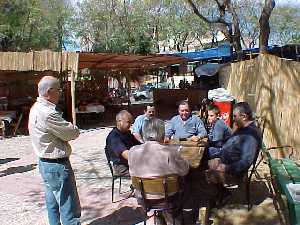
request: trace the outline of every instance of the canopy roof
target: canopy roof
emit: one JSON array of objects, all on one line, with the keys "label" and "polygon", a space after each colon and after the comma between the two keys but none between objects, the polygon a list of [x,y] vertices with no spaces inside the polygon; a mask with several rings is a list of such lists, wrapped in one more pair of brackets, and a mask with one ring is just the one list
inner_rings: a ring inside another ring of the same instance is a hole
[{"label": "canopy roof", "polygon": [[170,65],[183,63],[187,61],[185,58],[179,56],[161,55],[148,55],[144,56],[140,55],[118,54],[98,53],[79,53],[79,59],[78,68],[81,69],[85,68],[107,70],[111,70],[120,71],[124,70],[147,69],[152,69],[154,68],[170,66]]},{"label": "canopy roof", "polygon": [[141,75],[146,70],[170,66],[176,64],[181,64],[187,61],[184,57],[165,55],[148,55],[144,56],[140,55],[118,54],[100,53],[89,53],[67,52],[55,52],[48,50],[42,51],[20,52],[0,52],[0,74],[18,71],[16,72],[43,71],[53,71],[57,72],[70,71],[77,73],[78,69],[82,69],[86,68],[101,72],[102,71],[117,76],[126,74],[132,76],[136,74]]}]

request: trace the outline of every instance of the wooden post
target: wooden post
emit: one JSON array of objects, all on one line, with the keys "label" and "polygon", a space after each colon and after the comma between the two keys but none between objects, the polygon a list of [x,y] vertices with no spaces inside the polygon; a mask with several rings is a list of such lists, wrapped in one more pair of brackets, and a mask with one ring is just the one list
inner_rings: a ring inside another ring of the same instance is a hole
[{"label": "wooden post", "polygon": [[126,76],[127,90],[128,103],[127,101],[128,105],[128,109],[130,109],[131,105],[130,96],[131,92],[130,94],[131,90],[131,83],[130,85],[131,78],[130,80],[129,76]]},{"label": "wooden post", "polygon": [[76,125],[76,118],[75,103],[75,96],[76,98],[75,93],[75,74],[73,70],[71,70],[71,91],[72,107],[72,116],[73,124]]}]

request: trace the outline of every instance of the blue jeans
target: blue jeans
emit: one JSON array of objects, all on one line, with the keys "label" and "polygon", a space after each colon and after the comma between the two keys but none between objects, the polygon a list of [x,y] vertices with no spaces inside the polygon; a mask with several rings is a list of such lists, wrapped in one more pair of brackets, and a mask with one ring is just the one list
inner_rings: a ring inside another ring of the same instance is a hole
[{"label": "blue jeans", "polygon": [[208,150],[208,155],[209,159],[218,158],[220,158],[221,153],[222,149],[222,148],[213,147],[209,147]]},{"label": "blue jeans", "polygon": [[69,160],[60,163],[52,162],[47,162],[39,160],[39,170],[44,181],[45,187],[45,192],[46,204],[48,213],[49,225],[61,225],[60,220],[63,225],[80,225],[81,208],[76,186],[74,174]]}]

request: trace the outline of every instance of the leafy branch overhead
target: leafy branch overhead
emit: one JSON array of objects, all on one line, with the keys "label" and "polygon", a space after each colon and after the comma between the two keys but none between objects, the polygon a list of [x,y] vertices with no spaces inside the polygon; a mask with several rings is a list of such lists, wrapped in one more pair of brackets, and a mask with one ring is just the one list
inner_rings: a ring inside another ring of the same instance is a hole
[{"label": "leafy branch overhead", "polygon": [[79,1],[71,0],[0,0],[0,51],[22,51],[47,49],[58,50],[65,49],[76,42],[80,44],[82,51],[92,51],[118,53],[126,53],[145,54],[161,52],[187,51],[216,46],[220,43],[229,42],[234,50],[239,52],[244,48],[251,48],[259,45],[262,52],[271,44],[283,45],[290,43],[299,43],[300,37],[300,8],[289,4],[280,4],[275,6],[275,0],[130,0],[83,0]]}]

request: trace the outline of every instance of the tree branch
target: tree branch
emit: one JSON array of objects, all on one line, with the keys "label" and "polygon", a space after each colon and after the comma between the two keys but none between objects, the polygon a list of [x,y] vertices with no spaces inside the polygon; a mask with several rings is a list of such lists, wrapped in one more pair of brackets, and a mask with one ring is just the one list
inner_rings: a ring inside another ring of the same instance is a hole
[{"label": "tree branch", "polygon": [[259,48],[261,53],[266,53],[267,51],[269,37],[270,33],[270,29],[269,20],[272,12],[275,6],[275,1],[273,0],[265,0],[265,4],[259,20],[260,28],[259,44]]}]

